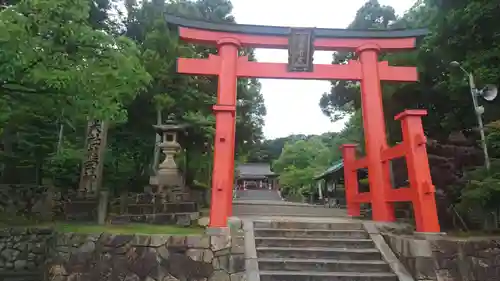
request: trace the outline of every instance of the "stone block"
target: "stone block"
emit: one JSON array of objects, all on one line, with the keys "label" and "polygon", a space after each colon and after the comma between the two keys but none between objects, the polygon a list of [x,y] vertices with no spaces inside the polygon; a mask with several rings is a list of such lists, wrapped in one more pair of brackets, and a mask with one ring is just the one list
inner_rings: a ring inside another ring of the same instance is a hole
[{"label": "stone block", "polygon": [[153,214],[149,215],[149,222],[153,224],[161,224],[163,225],[168,224],[172,224],[172,225],[176,223],[176,220],[174,214]]},{"label": "stone block", "polygon": [[176,220],[176,224],[180,226],[190,226],[191,224],[191,215],[188,213],[184,214],[175,214]]},{"label": "stone block", "polygon": [[230,276],[230,274],[224,271],[220,270],[218,271],[214,271],[214,272],[210,277],[208,280],[209,281],[231,281]]},{"label": "stone block", "polygon": [[167,248],[172,247],[177,247],[175,248],[182,247],[186,247],[186,236],[171,236],[169,240],[166,245]]},{"label": "stone block", "polygon": [[230,275],[230,281],[246,281],[246,273],[244,272],[240,272],[238,273],[234,273]]},{"label": "stone block", "polygon": [[133,239],[131,239],[130,244],[131,246],[138,247],[146,247],[150,245],[151,240],[151,236],[149,235],[134,235]]},{"label": "stone block", "polygon": [[190,248],[201,248],[206,249],[210,248],[210,237],[208,236],[188,236],[187,235],[185,244]]},{"label": "stone block", "polygon": [[231,244],[231,237],[228,235],[219,235],[215,236],[211,236],[210,241],[211,245],[211,249],[214,251],[218,251],[227,248],[229,248]]},{"label": "stone block", "polygon": [[178,281],[180,280],[168,274],[169,275],[165,276],[160,280],[158,281]]},{"label": "stone block", "polygon": [[214,253],[209,249],[205,249],[203,252],[203,262],[210,263],[212,263],[214,259]]},{"label": "stone block", "polygon": [[124,281],[140,281],[139,275],[138,277],[137,275],[133,273],[130,273],[126,275],[124,279]]},{"label": "stone block", "polygon": [[104,245],[107,246],[111,247],[116,248],[123,246],[128,243],[132,241],[135,237],[134,235],[125,235],[119,234],[121,235],[114,235],[110,237],[109,238]]},{"label": "stone block", "polygon": [[449,270],[445,269],[438,269],[436,272],[437,280],[440,281],[454,281],[458,280],[454,277],[457,275],[452,274]]},{"label": "stone block", "polygon": [[110,215],[109,218],[109,222],[114,225],[124,225],[130,223],[130,216],[128,215]]},{"label": "stone block", "polygon": [[425,240],[415,240],[411,239],[413,240],[407,240],[409,244],[410,250],[410,251],[409,255],[415,257],[432,257],[432,250],[429,241]]},{"label": "stone block", "polygon": [[238,255],[233,255],[229,256],[229,268],[228,272],[231,273],[245,272],[245,259],[244,255],[240,254]]},{"label": "stone block", "polygon": [[203,227],[207,227],[209,223],[209,217],[202,217],[200,218],[199,218],[197,222],[198,222],[198,225]]},{"label": "stone block", "polygon": [[161,246],[156,249],[157,255],[158,253],[159,258],[166,260],[168,260],[170,255],[170,251],[167,249],[165,245],[163,246]]},{"label": "stone block", "polygon": [[169,241],[170,237],[169,235],[151,235],[150,238],[150,245],[148,246],[155,247],[159,247],[165,245]]},{"label": "stone block", "polygon": [[153,271],[158,267],[156,251],[155,251],[150,248],[144,248],[135,248],[135,255],[130,258],[134,261],[129,265],[129,270],[135,273],[142,281]]},{"label": "stone block", "polygon": [[78,248],[78,251],[81,252],[86,253],[90,253],[94,252],[95,248],[95,242],[89,241],[87,241]]},{"label": "stone block", "polygon": [[200,212],[193,212],[189,213],[191,221],[197,221],[200,217]]},{"label": "stone block", "polygon": [[212,264],[214,269],[217,270],[223,270],[227,272],[230,272],[230,256],[226,255],[223,256],[215,257],[213,260]]},{"label": "stone block", "polygon": [[432,257],[423,257],[419,256],[421,257],[415,257],[414,260],[414,275],[417,280],[437,280],[434,263],[434,261]]},{"label": "stone block", "polygon": [[186,252],[186,256],[190,257],[192,260],[197,261],[203,261],[203,254],[204,250],[202,249],[188,249]]}]

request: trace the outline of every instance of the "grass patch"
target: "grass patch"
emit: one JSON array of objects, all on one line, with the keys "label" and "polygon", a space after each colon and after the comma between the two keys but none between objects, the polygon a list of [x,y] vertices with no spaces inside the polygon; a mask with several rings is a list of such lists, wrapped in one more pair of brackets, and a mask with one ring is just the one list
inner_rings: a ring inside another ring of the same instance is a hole
[{"label": "grass patch", "polygon": [[66,223],[57,223],[53,225],[58,232],[67,233],[100,233],[102,232],[116,234],[167,234],[188,235],[192,235],[194,234],[199,235],[203,233],[205,229],[198,227],[184,227],[168,225],[133,224],[119,225],[104,225],[88,224]]}]

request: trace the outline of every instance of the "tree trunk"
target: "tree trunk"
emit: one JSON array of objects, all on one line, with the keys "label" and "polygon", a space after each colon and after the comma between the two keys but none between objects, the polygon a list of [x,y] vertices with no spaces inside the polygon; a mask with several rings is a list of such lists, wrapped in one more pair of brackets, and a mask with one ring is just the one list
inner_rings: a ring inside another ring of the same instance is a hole
[{"label": "tree trunk", "polygon": [[[152,168],[153,173],[156,174],[160,160],[160,156],[161,152],[159,146],[158,146],[161,141],[162,141],[162,137],[160,134],[156,134],[155,144],[154,149],[153,161]],[[157,125],[161,125],[162,121],[162,113],[160,109],[157,109]]]}]

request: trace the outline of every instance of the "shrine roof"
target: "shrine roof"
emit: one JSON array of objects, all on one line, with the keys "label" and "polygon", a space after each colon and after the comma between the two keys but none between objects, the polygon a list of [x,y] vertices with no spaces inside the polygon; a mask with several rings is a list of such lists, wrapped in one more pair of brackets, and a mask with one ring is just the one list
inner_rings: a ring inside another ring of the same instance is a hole
[{"label": "shrine roof", "polygon": [[272,176],[276,174],[270,170],[270,164],[266,163],[246,163],[244,164],[240,164],[237,166],[237,170],[240,178],[244,178],[260,176]]},{"label": "shrine roof", "polygon": [[[230,23],[220,23],[205,21],[189,19],[169,14],[165,15],[166,22],[175,25],[182,27],[211,31],[259,35],[272,36],[289,36],[292,27],[254,25]],[[314,28],[314,36],[317,38],[371,38],[376,39],[413,38],[423,37],[428,34],[428,29],[402,29],[380,30],[360,30],[340,29],[318,28]]]},{"label": "shrine roof", "polygon": [[336,172],[343,170],[344,166],[344,164],[343,159],[342,159],[335,162],[326,170],[319,175],[316,176],[312,179],[316,180],[321,179]]}]

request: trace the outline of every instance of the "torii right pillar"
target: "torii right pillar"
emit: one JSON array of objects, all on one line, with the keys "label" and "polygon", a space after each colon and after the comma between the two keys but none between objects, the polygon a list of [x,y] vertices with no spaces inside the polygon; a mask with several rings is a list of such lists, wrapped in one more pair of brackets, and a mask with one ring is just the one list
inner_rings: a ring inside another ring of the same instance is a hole
[{"label": "torii right pillar", "polygon": [[[424,135],[421,117],[427,114],[425,110],[406,110],[394,118],[402,122],[403,142],[395,147],[389,148],[387,143],[385,121],[382,100],[382,91],[378,55],[381,48],[375,44],[366,44],[361,46],[356,50],[361,64],[361,94],[366,157],[362,159],[356,160],[355,149],[352,145],[344,145],[344,165],[346,184],[346,195],[348,202],[348,214],[353,215],[359,215],[359,203],[372,203],[372,217],[374,221],[389,222],[395,221],[395,214],[393,203],[408,201],[413,203],[417,229],[420,232],[439,232],[440,228],[438,220],[434,187],[432,183],[426,149],[426,139]],[[408,188],[393,189],[389,174],[389,160],[399,157],[405,157],[407,163],[409,183]],[[366,193],[359,193],[357,181],[357,169],[367,167],[370,192]]]}]

